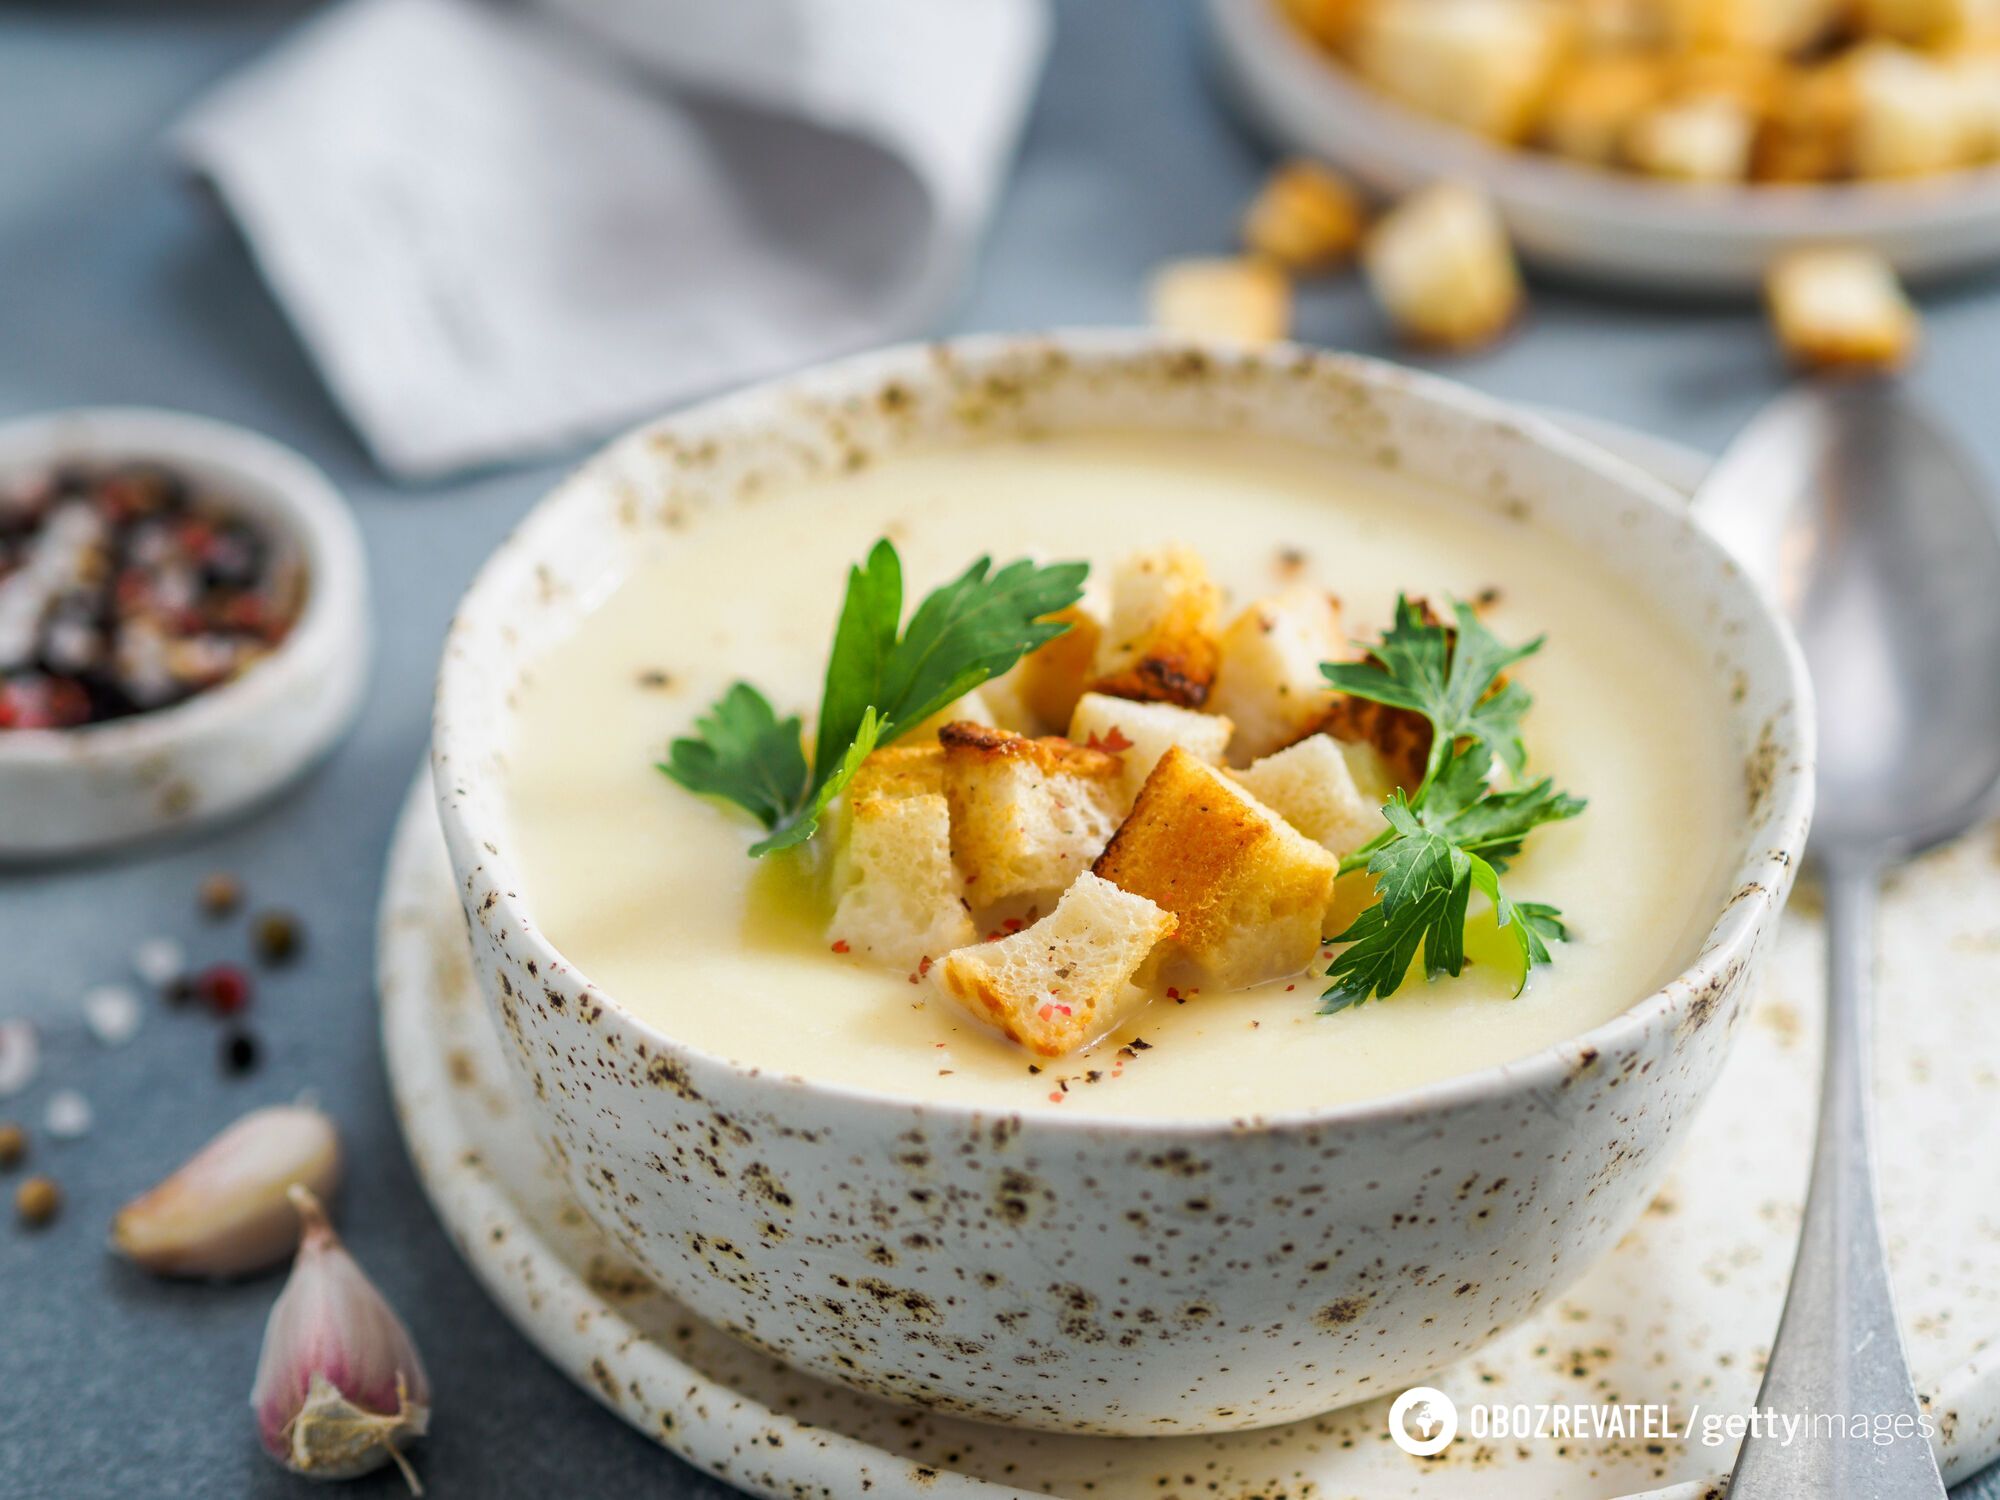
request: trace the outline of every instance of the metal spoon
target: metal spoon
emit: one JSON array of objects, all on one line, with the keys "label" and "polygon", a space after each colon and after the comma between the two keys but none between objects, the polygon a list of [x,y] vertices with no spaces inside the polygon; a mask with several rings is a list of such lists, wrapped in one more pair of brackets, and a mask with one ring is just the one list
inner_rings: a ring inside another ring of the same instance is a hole
[{"label": "metal spoon", "polygon": [[[1930,1444],[1914,1430],[1920,1411],[1900,1338],[1878,1223],[1869,1142],[1868,1029],[1877,891],[1884,868],[1970,826],[2000,776],[2000,522],[1980,482],[1956,449],[1887,385],[1804,386],[1767,407],[1718,462],[1695,500],[1698,516],[1770,590],[1798,632],[1814,682],[1819,735],[1818,810],[1809,845],[1826,890],[1828,998],[1821,1107],[1799,1253],[1757,1409],[1806,1418],[1792,1436],[1751,1427],[1731,1478],[1730,1500],[1912,1499],[1945,1495]],[[1814,1413],[1896,1422],[1897,1440],[1881,1443],[1812,1428]]]}]

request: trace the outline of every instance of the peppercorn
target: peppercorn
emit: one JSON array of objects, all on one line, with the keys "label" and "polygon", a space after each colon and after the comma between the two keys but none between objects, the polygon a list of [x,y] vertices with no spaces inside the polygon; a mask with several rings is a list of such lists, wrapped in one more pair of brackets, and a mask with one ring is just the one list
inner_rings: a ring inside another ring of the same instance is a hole
[{"label": "peppercorn", "polygon": [[253,1036],[246,1032],[235,1031],[225,1037],[222,1049],[222,1065],[225,1072],[232,1074],[243,1074],[252,1071],[258,1063],[259,1049]]},{"label": "peppercorn", "polygon": [[198,891],[198,899],[201,910],[212,919],[219,920],[233,914],[241,904],[242,890],[239,880],[226,873],[218,872],[210,875],[202,881]]},{"label": "peppercorn", "polygon": [[18,1165],[26,1156],[28,1147],[28,1138],[25,1130],[17,1122],[0,1123],[0,1169],[10,1169]]},{"label": "peppercorn", "polygon": [[44,1176],[34,1176],[23,1181],[15,1196],[16,1212],[25,1226],[38,1227],[45,1225],[54,1219],[61,1206],[61,1191],[53,1180]]},{"label": "peppercorn", "polygon": [[280,910],[271,910],[258,915],[253,928],[253,946],[259,958],[268,966],[283,966],[297,957],[303,945],[303,934],[300,924],[291,913]]},{"label": "peppercorn", "polygon": [[229,964],[216,964],[202,971],[197,977],[195,983],[197,994],[212,1012],[221,1016],[236,1015],[248,1006],[252,998],[252,985],[248,974],[239,967]]}]

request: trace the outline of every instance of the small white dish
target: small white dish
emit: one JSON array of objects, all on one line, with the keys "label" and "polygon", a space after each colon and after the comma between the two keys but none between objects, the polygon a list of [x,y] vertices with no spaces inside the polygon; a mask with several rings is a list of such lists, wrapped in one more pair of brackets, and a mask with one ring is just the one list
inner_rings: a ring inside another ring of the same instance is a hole
[{"label": "small white dish", "polygon": [[1246,116],[1275,143],[1327,159],[1378,193],[1397,195],[1446,177],[1476,181],[1490,191],[1524,256],[1546,266],[1624,284],[1692,292],[1755,291],[1770,260],[1788,247],[1833,242],[1873,248],[1910,279],[1937,277],[2000,261],[2000,166],[1896,182],[1789,186],[1710,186],[1673,184],[1590,168],[1543,154],[1509,148],[1400,106],[1345,74],[1294,30],[1271,0],[1207,0],[1225,77]]},{"label": "small white dish", "polygon": [[306,597],[300,616],[279,648],[235,680],[168,708],[77,729],[0,731],[0,863],[96,852],[150,835],[192,827],[240,809],[301,774],[339,739],[358,708],[371,650],[366,575],[361,540],[346,506],[324,475],[301,455],[245,429],[160,409],[73,409],[0,425],[0,481],[62,462],[159,461],[218,491],[243,513],[298,546],[306,574]]}]

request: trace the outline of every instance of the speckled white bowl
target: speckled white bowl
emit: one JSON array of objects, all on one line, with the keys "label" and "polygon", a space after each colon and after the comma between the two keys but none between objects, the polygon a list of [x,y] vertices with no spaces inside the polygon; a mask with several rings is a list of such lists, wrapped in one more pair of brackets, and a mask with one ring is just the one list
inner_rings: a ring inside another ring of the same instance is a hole
[{"label": "speckled white bowl", "polygon": [[193,416],[158,410],[106,408],[64,411],[0,425],[0,479],[65,462],[159,461],[214,489],[249,516],[292,540],[301,549],[308,591],[300,618],[280,648],[234,681],[167,709],[77,730],[0,732],[0,861],[15,862],[90,852],[225,816],[265,796],[307,768],[340,737],[359,705],[371,648],[366,576],[360,537],[344,503],[321,472],[297,453],[245,429]]},{"label": "speckled white bowl", "polygon": [[[1797,649],[1753,592],[1664,487],[1547,424],[1447,384],[1377,364],[1286,347],[1246,353],[1105,333],[978,340],[874,355],[704,405],[629,434],[559,488],[488,563],[465,600],[445,648],[434,740],[434,781],[482,989],[495,1011],[541,1139],[588,1210],[659,1283],[704,1317],[793,1364],[868,1392],[972,1416],[1059,1430],[1151,1434],[1257,1427],[1392,1390],[1469,1351],[1561,1290],[1619,1236],[1652,1193],[1744,1010],[1749,973],[1789,887],[1810,818],[1810,709]],[[519,894],[503,787],[517,678],[631,559],[634,539],[759,486],[881,459],[906,446],[1099,426],[1263,432],[1347,452],[1442,482],[1466,504],[1563,528],[1638,595],[1674,606],[1732,691],[1729,722],[1689,729],[1725,735],[1741,756],[1752,808],[1734,848],[1732,893],[1690,968],[1603,1027],[1515,1062],[1376,1101],[1283,1118],[1129,1122],[1075,1112],[1008,1114],[914,1102],[772,1074],[692,1049],[635,1018],[552,948]]]}]

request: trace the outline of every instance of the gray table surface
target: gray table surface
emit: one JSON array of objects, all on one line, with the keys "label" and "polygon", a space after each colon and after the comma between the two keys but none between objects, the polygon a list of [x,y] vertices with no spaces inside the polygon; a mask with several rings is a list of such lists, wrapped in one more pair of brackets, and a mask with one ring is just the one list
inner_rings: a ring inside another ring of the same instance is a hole
[{"label": "gray table surface", "polygon": [[[323,463],[357,509],[374,573],[380,638],[372,692],[357,730],[321,773],[275,806],[216,833],[114,862],[0,877],[0,1016],[27,1013],[48,1024],[44,1081],[0,1111],[35,1121],[52,1087],[80,1087],[98,1113],[89,1138],[37,1150],[69,1194],[61,1221],[33,1236],[0,1217],[0,1497],[279,1496],[303,1489],[257,1453],[244,1400],[275,1278],[219,1290],[154,1283],[101,1250],[111,1212],[244,1109],[313,1090],[342,1122],[353,1160],[341,1218],[351,1244],[419,1334],[439,1393],[436,1429],[419,1460],[437,1494],[721,1497],[727,1490],[661,1453],[565,1382],[499,1315],[461,1264],[423,1201],[394,1128],[378,1048],[371,977],[373,903],[392,820],[425,744],[433,662],[453,602],[477,563],[563,469],[557,463],[409,491],[388,484],[359,448],[227,224],[173,175],[159,132],[189,102],[296,22],[301,4],[50,3],[0,8],[0,417],[75,403],[138,402],[182,407],[263,429]],[[1227,249],[1235,215],[1268,158],[1217,102],[1190,6],[1078,0],[1060,7],[1057,43],[1013,181],[949,330],[1137,321],[1146,271],[1164,257]],[[1757,316],[1744,306],[1670,307],[1540,285],[1526,328],[1500,350],[1446,368],[1502,396],[1570,407],[1714,450],[1781,380]],[[139,937],[171,933],[204,960],[240,953],[243,930],[206,925],[193,913],[193,885],[212,868],[238,872],[256,901],[296,907],[310,924],[310,955],[260,995],[257,1020],[268,1063],[242,1081],[217,1076],[214,1026],[193,1016],[155,1012],[134,1046],[97,1049],[73,1018],[81,991],[119,974]],[[1993,378],[2000,339],[2000,283],[1988,277],[1927,296],[1929,349],[1913,384],[2000,475]],[[1300,336],[1335,346],[1388,353],[1380,324],[1352,280],[1304,294]],[[358,1483],[359,1496],[400,1494],[396,1479]]]}]

